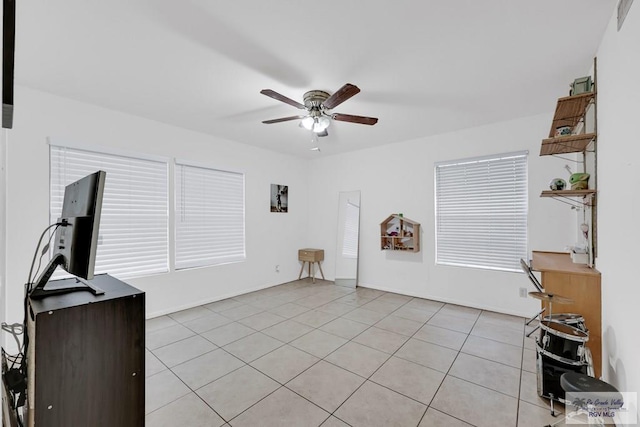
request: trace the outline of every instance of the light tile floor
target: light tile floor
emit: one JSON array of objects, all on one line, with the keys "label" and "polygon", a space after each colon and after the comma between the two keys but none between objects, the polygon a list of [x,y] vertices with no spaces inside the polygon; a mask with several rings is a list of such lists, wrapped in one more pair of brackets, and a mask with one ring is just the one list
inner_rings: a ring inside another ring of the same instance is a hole
[{"label": "light tile floor", "polygon": [[329,282],[301,280],[148,320],[146,327],[146,423],[147,427],[170,426],[409,426],[413,427],[464,426],[541,426],[558,420],[550,416],[547,401],[537,396],[534,339],[524,337],[527,329],[522,318],[363,288],[354,289],[338,287]]}]

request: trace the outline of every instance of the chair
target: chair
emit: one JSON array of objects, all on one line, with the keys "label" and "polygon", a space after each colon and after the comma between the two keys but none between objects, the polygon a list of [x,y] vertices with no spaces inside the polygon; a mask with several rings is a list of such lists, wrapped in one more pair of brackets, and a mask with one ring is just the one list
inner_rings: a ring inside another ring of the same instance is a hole
[{"label": "chair", "polygon": [[[584,374],[576,372],[565,372],[560,378],[560,384],[565,393],[583,393],[572,402],[566,401],[566,409],[571,405],[576,406],[578,409],[572,413],[566,414],[564,418],[552,424],[548,424],[546,427],[554,427],[559,424],[574,416],[582,414],[587,414],[592,417],[594,413],[600,412],[602,408],[598,409],[593,406],[588,404],[588,401],[611,401],[609,407],[614,406],[618,408],[623,407],[623,396],[615,387],[608,383]],[[604,426],[605,422],[600,416],[596,420],[600,426]],[[590,426],[593,423],[589,422]]]}]

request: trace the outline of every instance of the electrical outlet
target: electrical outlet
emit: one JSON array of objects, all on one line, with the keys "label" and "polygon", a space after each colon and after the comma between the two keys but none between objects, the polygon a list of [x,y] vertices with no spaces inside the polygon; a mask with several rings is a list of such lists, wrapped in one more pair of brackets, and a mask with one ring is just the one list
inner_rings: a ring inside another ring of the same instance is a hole
[{"label": "electrical outlet", "polygon": [[524,287],[520,287],[519,290],[519,296],[523,298],[527,298],[527,289]]},{"label": "electrical outlet", "polygon": [[279,271],[279,265],[276,265],[275,268],[275,272],[279,273],[280,269]]}]

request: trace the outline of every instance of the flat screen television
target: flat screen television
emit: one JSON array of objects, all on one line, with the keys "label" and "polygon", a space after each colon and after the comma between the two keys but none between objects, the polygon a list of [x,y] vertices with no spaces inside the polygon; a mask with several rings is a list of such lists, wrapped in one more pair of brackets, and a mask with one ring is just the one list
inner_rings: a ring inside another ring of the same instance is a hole
[{"label": "flat screen television", "polygon": [[3,0],[3,36],[2,47],[3,51],[2,56],[2,128],[12,129],[13,125],[14,93],[14,74],[15,52],[15,21],[16,9],[15,0]]},{"label": "flat screen television", "polygon": [[[61,217],[58,221],[53,244],[53,257],[41,275],[37,280],[29,295],[32,298],[41,298],[50,295],[86,290],[98,295],[105,292],[86,281],[93,278],[98,241],[99,229],[106,172],[98,171],[66,186],[65,190]],[[76,277],[76,285],[57,287],[53,284],[48,284],[50,278],[58,266]]]}]

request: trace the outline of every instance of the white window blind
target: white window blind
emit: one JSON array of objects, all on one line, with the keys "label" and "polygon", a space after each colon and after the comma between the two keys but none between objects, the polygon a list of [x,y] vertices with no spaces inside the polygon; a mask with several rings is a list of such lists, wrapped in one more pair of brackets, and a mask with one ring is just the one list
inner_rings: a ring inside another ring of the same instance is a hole
[{"label": "white window blind", "polygon": [[519,260],[527,258],[527,152],[518,152],[488,157],[437,163],[435,167],[436,242],[436,263],[461,266],[511,271],[521,271]]},{"label": "white window blind", "polygon": [[50,166],[51,170],[50,187],[50,207],[51,223],[56,222],[61,212],[65,186],[81,178],[98,170],[106,170],[106,176],[96,260],[95,273],[107,273],[122,279],[168,271],[168,163],[164,162],[109,154],[50,145]]},{"label": "white window blind", "polygon": [[245,260],[244,197],[244,174],[177,163],[175,172],[176,184],[176,269],[191,268]]},{"label": "white window blind", "polygon": [[346,205],[345,220],[345,226],[343,238],[343,246],[342,255],[347,258],[357,258],[358,256],[359,217],[359,207],[350,201],[348,201]]}]

